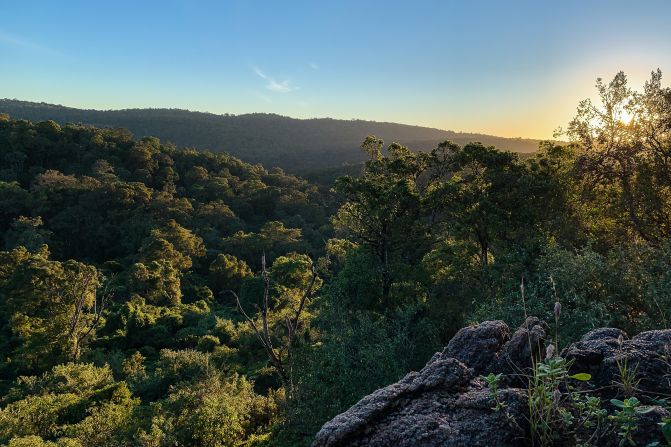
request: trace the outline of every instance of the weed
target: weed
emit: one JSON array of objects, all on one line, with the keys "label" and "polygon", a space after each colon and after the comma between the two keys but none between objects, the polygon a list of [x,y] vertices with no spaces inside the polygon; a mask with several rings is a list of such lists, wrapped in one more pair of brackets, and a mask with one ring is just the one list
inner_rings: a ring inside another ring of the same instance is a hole
[{"label": "weed", "polygon": [[648,413],[653,410],[653,407],[640,405],[640,402],[635,396],[624,400],[612,399],[611,402],[615,407],[619,408],[614,415],[608,416],[618,428],[618,435],[620,439],[619,447],[627,445],[636,446],[633,436],[634,431],[637,429],[637,421],[638,415]]},{"label": "weed", "polygon": [[499,388],[499,384],[502,374],[495,374],[491,373],[487,376],[480,376],[487,383],[490,397],[494,401],[495,405],[492,409],[496,412],[503,412],[508,422],[513,429],[517,431],[522,431],[514,416],[507,410],[507,404],[501,400],[498,392]]},{"label": "weed", "polygon": [[668,446],[671,446],[671,417],[664,417],[666,418],[662,418],[662,420],[659,424],[664,437],[666,442]]},{"label": "weed", "polygon": [[[633,366],[629,364],[629,360],[625,355],[616,360],[616,363],[618,370],[619,381],[614,381],[614,384],[621,390],[625,397],[632,397],[638,389],[641,380],[638,376],[638,370],[639,364],[637,363]],[[621,352],[622,340],[620,336],[619,343]]]}]

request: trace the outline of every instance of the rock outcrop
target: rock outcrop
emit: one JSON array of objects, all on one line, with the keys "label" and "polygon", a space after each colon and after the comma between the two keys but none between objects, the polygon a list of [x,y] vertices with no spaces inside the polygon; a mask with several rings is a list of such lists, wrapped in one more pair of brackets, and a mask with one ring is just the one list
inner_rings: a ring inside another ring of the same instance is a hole
[{"label": "rock outcrop", "polygon": [[592,331],[584,335],[579,342],[572,344],[562,352],[563,356],[573,360],[572,372],[589,372],[592,376],[594,385],[602,389],[605,395],[614,395],[617,391],[618,385],[621,381],[621,369],[625,368],[635,375],[638,389],[645,394],[667,396],[671,394],[671,372],[669,368],[671,361],[671,330],[660,330],[643,332],[629,339],[626,333],[618,329],[610,328],[600,328]]},{"label": "rock outcrop", "polygon": [[[545,344],[548,339],[548,326],[538,318],[530,317],[513,334],[503,321],[489,321],[460,330],[441,353],[436,353],[421,371],[410,373],[398,382],[376,391],[324,425],[315,438],[313,447],[366,446],[521,446],[529,444],[527,392],[528,376],[534,358],[544,355]],[[630,339],[619,329],[601,328],[590,332],[562,352],[562,356],[572,361],[572,371],[592,373],[591,392],[603,397],[605,402],[618,394],[618,373],[626,358],[628,367],[635,368],[641,392],[660,396],[671,394],[671,330],[644,332]],[[666,409],[655,405],[648,414],[641,415],[635,435],[641,446],[662,438],[656,423],[669,414]],[[505,412],[492,410],[495,404],[487,385],[480,376],[491,373],[502,374],[501,388],[496,395]],[[599,445],[617,444],[616,431],[602,435]]]}]

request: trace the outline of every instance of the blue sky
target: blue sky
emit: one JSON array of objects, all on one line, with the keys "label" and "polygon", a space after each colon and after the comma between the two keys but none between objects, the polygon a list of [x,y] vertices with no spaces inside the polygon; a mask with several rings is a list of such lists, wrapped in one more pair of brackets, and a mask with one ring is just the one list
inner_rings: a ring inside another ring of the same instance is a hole
[{"label": "blue sky", "polygon": [[254,0],[70,1],[0,0],[0,96],[90,108],[175,107],[219,113],[271,112],[301,118],[318,117],[355,118],[408,123],[462,131],[476,131],[499,135],[547,138],[572,117],[578,101],[593,94],[596,77],[610,78],[622,69],[638,87],[656,67],[671,75],[671,2],[665,1],[446,1],[258,1]]}]

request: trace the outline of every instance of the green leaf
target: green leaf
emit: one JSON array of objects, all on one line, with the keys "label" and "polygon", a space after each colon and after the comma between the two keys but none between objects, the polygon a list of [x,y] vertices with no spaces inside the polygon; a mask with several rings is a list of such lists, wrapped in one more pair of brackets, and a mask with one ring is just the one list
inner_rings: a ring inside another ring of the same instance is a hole
[{"label": "green leaf", "polygon": [[652,406],[643,406],[645,407],[640,407],[635,409],[636,413],[641,414],[646,414],[654,410],[654,407]]},{"label": "green leaf", "polygon": [[620,408],[624,408],[625,405],[623,401],[616,399],[611,399],[611,404],[613,404],[615,406]]},{"label": "green leaf", "polygon": [[662,427],[661,428],[662,432],[668,444],[671,445],[671,418],[664,418],[662,422],[658,424]]},{"label": "green leaf", "polygon": [[587,381],[591,380],[592,377],[591,374],[587,373],[578,373],[570,376],[569,377],[576,380],[583,381]]}]

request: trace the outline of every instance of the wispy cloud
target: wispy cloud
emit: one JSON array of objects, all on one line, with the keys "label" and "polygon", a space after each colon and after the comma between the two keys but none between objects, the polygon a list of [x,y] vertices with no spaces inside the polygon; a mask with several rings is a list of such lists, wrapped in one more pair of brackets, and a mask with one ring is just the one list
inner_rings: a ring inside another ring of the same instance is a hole
[{"label": "wispy cloud", "polygon": [[6,45],[39,52],[50,54],[56,56],[60,56],[60,53],[52,49],[42,45],[33,42],[18,36],[13,35],[0,31],[0,44]]},{"label": "wispy cloud", "polygon": [[291,80],[278,81],[273,78],[262,71],[257,67],[253,67],[254,72],[262,79],[266,81],[266,89],[274,92],[281,93],[287,93],[292,91],[297,90],[297,87],[291,85]]},{"label": "wispy cloud", "polygon": [[314,70],[319,70],[319,66],[313,62],[311,62],[308,64],[311,69]]}]

